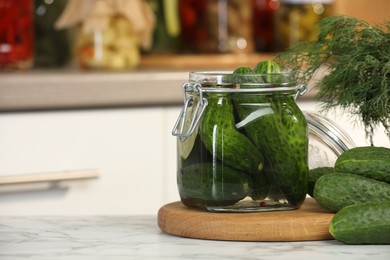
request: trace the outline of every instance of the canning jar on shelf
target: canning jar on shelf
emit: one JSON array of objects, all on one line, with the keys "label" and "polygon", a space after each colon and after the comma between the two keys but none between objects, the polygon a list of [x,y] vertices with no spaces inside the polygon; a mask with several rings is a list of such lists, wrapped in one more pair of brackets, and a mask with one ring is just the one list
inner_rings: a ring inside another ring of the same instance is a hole
[{"label": "canning jar on shelf", "polygon": [[178,157],[177,162],[177,183],[181,200],[186,206],[201,208],[209,211],[226,212],[247,212],[299,209],[306,196],[308,165],[308,143],[307,122],[302,112],[295,102],[296,97],[304,93],[306,88],[291,81],[288,73],[262,74],[237,74],[226,72],[194,72],[189,74],[189,81],[183,85],[185,103],[172,132],[177,138]]},{"label": "canning jar on shelf", "polygon": [[64,29],[62,30],[57,30],[54,28],[54,24],[66,6],[67,0],[35,0],[34,30],[35,36],[35,44],[34,48],[35,52],[34,63],[34,67],[45,68],[58,67],[62,67],[66,65],[70,62],[72,56],[71,55],[72,31]]},{"label": "canning jar on shelf", "polygon": [[255,50],[259,52],[270,52],[276,50],[274,30],[275,24],[275,14],[280,4],[279,0],[252,0],[253,4],[253,16],[252,23],[254,39]]},{"label": "canning jar on shelf", "polygon": [[252,24],[253,9],[251,0],[181,0],[179,5],[182,45],[183,51],[190,52],[213,53],[231,53],[244,52],[246,53],[254,51]]},{"label": "canning jar on shelf", "polygon": [[27,69],[32,67],[33,61],[33,43],[34,39],[33,20],[33,0],[0,0],[0,69],[4,68],[19,69]]},{"label": "canning jar on shelf", "polygon": [[155,24],[154,15],[152,11],[144,0],[134,0],[130,1],[116,0],[82,1],[74,1],[70,1],[56,24],[56,28],[60,29],[74,26],[78,27],[75,39],[75,53],[77,61],[82,68],[91,69],[123,70],[132,69],[138,66],[140,59],[140,48],[147,49],[151,47],[152,41],[152,35]]},{"label": "canning jar on shelf", "polygon": [[275,31],[276,43],[280,51],[291,46],[300,41],[313,40],[316,36],[317,32],[316,27],[316,23],[321,19],[332,15],[333,11],[333,4],[334,0],[280,0],[280,5],[275,14]]}]

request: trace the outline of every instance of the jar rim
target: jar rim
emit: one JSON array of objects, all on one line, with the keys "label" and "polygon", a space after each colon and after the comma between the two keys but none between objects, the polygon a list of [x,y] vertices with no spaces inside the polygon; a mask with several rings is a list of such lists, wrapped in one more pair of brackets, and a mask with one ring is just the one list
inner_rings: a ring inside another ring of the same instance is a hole
[{"label": "jar rim", "polygon": [[232,75],[233,75],[231,71],[198,71],[194,72],[190,72],[189,75],[189,80],[190,82],[209,83],[213,83],[219,85],[234,84],[234,83],[232,79]]},{"label": "jar rim", "polygon": [[325,144],[338,156],[347,150],[356,146],[356,145],[349,135],[338,125],[332,121],[328,118],[318,113],[311,111],[302,111],[308,123],[309,130],[309,134],[313,134],[315,136]]},{"label": "jar rim", "polygon": [[291,72],[284,71],[280,72],[266,73],[252,73],[238,74],[231,71],[194,71],[189,73],[189,82],[206,83],[212,84],[212,87],[220,88],[221,85],[225,87],[230,84],[233,85],[229,88],[240,88],[236,85],[244,84],[250,86],[255,85],[259,87],[274,87],[279,85],[284,86],[292,86],[296,85],[296,81],[294,80]]},{"label": "jar rim", "polygon": [[292,78],[292,74],[286,71],[271,73],[250,73],[240,74],[229,71],[194,71],[189,73],[189,81],[183,84],[185,91],[221,93],[259,93],[270,92],[299,93],[299,95],[303,95],[306,91],[306,86],[297,84]]}]

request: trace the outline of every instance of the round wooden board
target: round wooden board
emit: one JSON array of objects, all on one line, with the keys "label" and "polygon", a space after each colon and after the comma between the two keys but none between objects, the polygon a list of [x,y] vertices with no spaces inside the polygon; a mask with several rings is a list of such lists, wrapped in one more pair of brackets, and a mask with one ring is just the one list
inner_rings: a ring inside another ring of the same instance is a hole
[{"label": "round wooden board", "polygon": [[323,240],[332,239],[328,230],[329,224],[334,214],[322,207],[312,198],[306,198],[305,202],[300,209],[287,211],[262,212],[252,213],[215,213],[189,208],[185,206],[180,202],[176,202],[168,204],[160,208],[158,214],[158,224],[161,230],[169,234],[191,238],[217,240],[246,241],[300,241]]}]

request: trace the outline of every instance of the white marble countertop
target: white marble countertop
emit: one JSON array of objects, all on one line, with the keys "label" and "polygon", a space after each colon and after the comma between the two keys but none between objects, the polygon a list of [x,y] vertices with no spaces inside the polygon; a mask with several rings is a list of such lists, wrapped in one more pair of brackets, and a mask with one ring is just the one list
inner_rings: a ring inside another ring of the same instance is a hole
[{"label": "white marble countertop", "polygon": [[116,259],[238,259],[271,259],[275,260],[282,259],[297,260],[308,259],[315,260],[330,259],[334,260],[341,259],[353,259],[390,260],[390,245],[361,245],[357,246],[345,245],[334,240],[306,242],[235,242],[202,240],[176,237],[164,233],[157,227],[157,216],[95,216],[75,217],[53,216],[49,217],[13,216],[0,217],[0,259],[9,260],[19,259],[40,260],[53,259],[57,260],[68,259],[103,259],[107,260]]}]

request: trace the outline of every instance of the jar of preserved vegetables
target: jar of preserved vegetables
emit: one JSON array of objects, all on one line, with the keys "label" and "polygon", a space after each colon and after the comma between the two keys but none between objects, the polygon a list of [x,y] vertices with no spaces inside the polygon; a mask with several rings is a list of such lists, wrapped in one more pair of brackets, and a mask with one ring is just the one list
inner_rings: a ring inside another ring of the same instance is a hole
[{"label": "jar of preserved vegetables", "polygon": [[280,6],[279,0],[252,0],[253,4],[253,17],[252,22],[253,32],[254,38],[255,50],[259,52],[267,52],[276,50],[274,30],[275,24],[275,13]]},{"label": "jar of preserved vegetables", "polygon": [[35,53],[34,66],[42,68],[57,67],[65,66],[71,59],[71,46],[72,32],[68,29],[57,30],[54,28],[54,24],[65,7],[68,0],[34,0],[35,8],[34,22],[35,42]]},{"label": "jar of preserved vegetables", "polygon": [[308,144],[307,121],[295,101],[296,97],[304,93],[306,88],[291,81],[288,73],[260,74],[238,74],[226,72],[194,72],[189,74],[189,81],[183,85],[185,103],[171,134],[178,137],[177,182],[181,201],[187,206],[205,209],[209,211],[236,212],[250,212],[297,209],[302,204],[306,196],[308,167]]},{"label": "jar of preserved vegetables", "polygon": [[182,49],[186,52],[217,53],[250,53],[254,51],[253,35],[252,24],[253,8],[251,0],[180,0],[179,7],[181,27]]},{"label": "jar of preserved vegetables", "polygon": [[150,49],[152,41],[152,34],[155,24],[155,20],[154,15],[149,6],[144,0],[123,1],[117,0],[101,0],[99,1],[69,1],[68,5],[57,21],[55,25],[57,29],[67,28],[73,26],[77,26],[77,32],[75,38],[75,54],[80,67],[86,69],[125,70],[133,69],[138,66],[141,56],[140,49]]},{"label": "jar of preserved vegetables", "polygon": [[21,0],[17,1],[9,0],[0,0],[0,69],[4,68],[19,69],[27,69],[32,67],[33,61],[33,44],[34,40],[33,19],[33,1],[29,0]]},{"label": "jar of preserved vegetables", "polygon": [[317,34],[316,23],[321,19],[332,15],[333,11],[333,0],[280,0],[280,5],[275,14],[276,18],[275,31],[276,43],[280,51],[291,46],[300,41],[314,40]]}]

